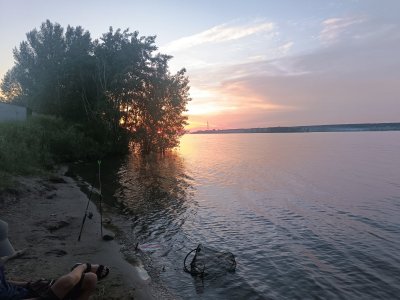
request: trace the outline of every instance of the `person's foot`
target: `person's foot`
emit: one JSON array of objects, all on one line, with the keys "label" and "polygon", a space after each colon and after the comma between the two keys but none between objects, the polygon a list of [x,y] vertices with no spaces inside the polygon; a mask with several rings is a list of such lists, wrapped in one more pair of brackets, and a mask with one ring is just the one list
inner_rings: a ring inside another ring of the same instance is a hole
[{"label": "person's foot", "polygon": [[110,271],[109,267],[102,265],[92,265],[91,271],[97,275],[98,280],[104,279],[109,273]]},{"label": "person's foot", "polygon": [[[109,267],[102,265],[95,264],[93,265],[89,263],[86,263],[86,266],[85,273],[91,272],[97,275],[98,280],[104,279],[109,273],[110,271]],[[78,263],[74,265],[71,270],[75,269],[77,266],[82,265],[82,263]]]}]

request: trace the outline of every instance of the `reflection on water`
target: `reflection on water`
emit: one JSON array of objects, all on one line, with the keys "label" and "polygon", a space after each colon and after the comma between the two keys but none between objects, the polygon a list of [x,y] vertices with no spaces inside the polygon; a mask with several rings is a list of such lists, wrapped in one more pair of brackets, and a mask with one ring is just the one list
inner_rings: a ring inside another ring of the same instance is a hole
[{"label": "reflection on water", "polygon": [[[398,256],[400,245],[400,138],[398,132],[362,133],[195,135],[184,135],[180,149],[165,156],[150,156],[145,158],[133,155],[121,160],[110,160],[103,163],[103,191],[115,197],[113,205],[128,211],[130,224],[123,228],[128,239],[147,244],[150,256],[165,271],[160,273],[161,278],[185,299],[395,299],[400,293],[400,260]],[[235,253],[237,262],[236,272],[215,278],[201,279],[192,277],[183,271],[183,259],[198,243]]]},{"label": "reflection on water", "polygon": [[119,182],[119,186],[114,195],[124,206],[128,208],[134,216],[132,226],[134,235],[133,238],[139,241],[147,241],[156,240],[161,236],[163,240],[173,238],[180,229],[189,215],[194,213],[196,206],[191,200],[193,193],[192,183],[193,179],[185,173],[183,159],[175,153],[170,153],[163,156],[159,155],[151,155],[146,157],[142,157],[135,155],[128,157],[125,163],[120,168],[118,172]]}]

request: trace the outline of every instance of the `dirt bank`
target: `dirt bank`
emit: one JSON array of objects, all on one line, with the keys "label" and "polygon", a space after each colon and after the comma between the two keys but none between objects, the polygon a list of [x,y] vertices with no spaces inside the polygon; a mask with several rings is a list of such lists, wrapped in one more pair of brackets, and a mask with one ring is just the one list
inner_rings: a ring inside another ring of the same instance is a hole
[{"label": "dirt bank", "polygon": [[[41,278],[55,278],[67,272],[77,262],[87,262],[104,264],[111,267],[111,274],[103,281],[99,282],[96,294],[92,299],[170,299],[174,298],[167,290],[147,277],[147,273],[137,265],[133,265],[127,262],[120,251],[121,247],[117,240],[105,241],[101,238],[99,213],[94,208],[93,218],[85,223],[81,241],[77,241],[87,201],[87,197],[79,188],[74,180],[64,175],[65,170],[61,170],[56,174],[48,178],[28,177],[17,178],[19,184],[16,189],[11,189],[0,192],[0,218],[9,223],[9,238],[15,249],[28,248],[25,255],[8,263],[6,268],[8,277],[17,280],[27,280]],[[103,234],[111,232],[103,228]]]}]

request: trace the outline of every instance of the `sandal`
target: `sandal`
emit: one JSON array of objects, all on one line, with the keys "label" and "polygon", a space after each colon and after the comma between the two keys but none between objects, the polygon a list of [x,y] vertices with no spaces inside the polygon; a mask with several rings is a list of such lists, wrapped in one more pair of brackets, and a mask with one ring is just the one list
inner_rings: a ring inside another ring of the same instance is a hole
[{"label": "sandal", "polygon": [[96,271],[95,273],[96,273],[98,280],[104,279],[108,274],[109,274],[110,270],[108,267],[103,265],[99,265],[99,266]]},{"label": "sandal", "polygon": [[[104,279],[108,275],[110,271],[109,267],[103,265],[99,265],[96,271],[97,272],[92,272],[95,273],[97,276],[98,280]],[[90,263],[86,263],[86,268],[84,272],[85,273],[91,272],[92,267]],[[78,266],[83,264],[81,263],[76,263],[71,269],[71,271],[77,267]]]}]

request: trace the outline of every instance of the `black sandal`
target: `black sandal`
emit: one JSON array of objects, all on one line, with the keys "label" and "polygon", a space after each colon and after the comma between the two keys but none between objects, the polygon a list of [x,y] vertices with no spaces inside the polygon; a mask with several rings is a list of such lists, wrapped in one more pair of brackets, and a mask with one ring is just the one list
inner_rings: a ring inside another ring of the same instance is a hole
[{"label": "black sandal", "polygon": [[110,270],[109,268],[103,265],[99,265],[99,266],[96,271],[96,273],[98,280],[104,279],[108,274],[109,274]]},{"label": "black sandal", "polygon": [[[95,273],[97,275],[97,279],[99,280],[104,279],[108,275],[110,271],[109,267],[103,265],[99,265]],[[90,263],[86,263],[86,268],[84,272],[85,273],[91,272],[92,267]],[[80,265],[82,265],[82,263],[77,263],[72,267],[71,271]]]}]

